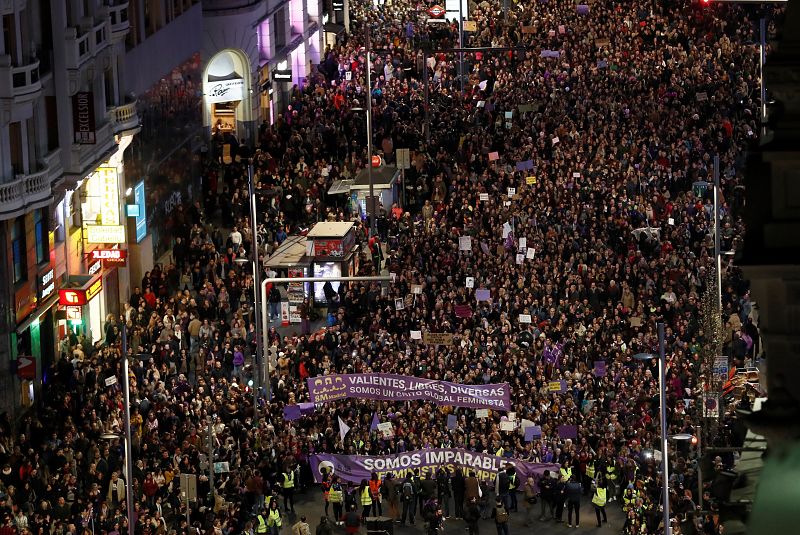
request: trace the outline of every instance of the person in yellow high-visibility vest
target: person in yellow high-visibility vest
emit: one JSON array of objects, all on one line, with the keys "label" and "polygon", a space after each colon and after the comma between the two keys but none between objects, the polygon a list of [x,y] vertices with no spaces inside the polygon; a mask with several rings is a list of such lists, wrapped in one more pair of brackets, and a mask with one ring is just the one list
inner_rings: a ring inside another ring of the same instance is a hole
[{"label": "person in yellow high-visibility vest", "polygon": [[371,509],[372,503],[373,503],[369,485],[367,480],[363,479],[360,485],[357,490],[357,496],[359,497],[362,508],[362,522],[365,522],[368,515]]},{"label": "person in yellow high-visibility vest", "polygon": [[572,467],[570,466],[562,466],[560,469],[560,476],[561,482],[565,483],[569,481],[571,479],[572,475]]},{"label": "person in yellow high-visibility vest", "polygon": [[293,514],[295,511],[294,504],[295,472],[289,467],[282,473],[282,478],[281,485],[283,490],[284,502],[284,510],[288,512],[291,511]]},{"label": "person in yellow high-visibility vest", "polygon": [[344,511],[343,509],[344,495],[342,487],[337,476],[333,476],[332,483],[329,492],[328,498],[333,507],[333,512],[336,524],[340,526],[343,522],[342,516]]},{"label": "person in yellow high-visibility vest", "polygon": [[264,513],[257,514],[257,521],[258,523],[254,532],[259,535],[266,535],[268,531],[267,521]]},{"label": "person in yellow high-visibility vest", "polygon": [[596,483],[592,500],[596,515],[597,523],[597,527],[601,527],[601,514],[602,516],[602,522],[607,523],[607,517],[605,508],[607,501],[607,488],[604,479],[601,475]]},{"label": "person in yellow high-visibility vest", "polygon": [[277,500],[271,500],[270,507],[267,513],[267,525],[270,535],[279,535],[280,530],[282,525],[282,519],[278,507]]}]

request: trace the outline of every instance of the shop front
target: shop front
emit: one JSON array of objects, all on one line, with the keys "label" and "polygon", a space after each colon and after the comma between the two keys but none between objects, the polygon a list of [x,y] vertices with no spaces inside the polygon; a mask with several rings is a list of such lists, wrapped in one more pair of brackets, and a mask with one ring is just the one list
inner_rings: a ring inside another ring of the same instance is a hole
[{"label": "shop front", "polygon": [[205,112],[205,123],[210,129],[210,134],[232,134],[238,139],[248,137],[247,129],[253,120],[251,98],[252,91],[250,79],[250,64],[246,55],[242,50],[226,49],[213,56],[206,66],[203,82],[203,96]]},{"label": "shop front", "polygon": [[93,344],[104,338],[103,324],[107,310],[105,300],[100,296],[103,289],[102,263],[96,260],[89,268],[89,273],[82,275],[70,275],[65,283],[59,291],[58,302],[64,313],[59,315],[58,325],[59,333],[62,337],[67,337],[73,334],[78,337],[82,335]]},{"label": "shop front", "polygon": [[[313,276],[317,277],[337,279],[343,277],[353,276],[358,272],[359,264],[359,246],[356,242],[353,222],[322,222],[316,224],[307,235],[307,239],[311,242],[311,249]],[[313,289],[314,302],[327,305],[328,301],[325,290],[326,283],[316,282]],[[338,291],[341,282],[331,281],[332,291]]]}]

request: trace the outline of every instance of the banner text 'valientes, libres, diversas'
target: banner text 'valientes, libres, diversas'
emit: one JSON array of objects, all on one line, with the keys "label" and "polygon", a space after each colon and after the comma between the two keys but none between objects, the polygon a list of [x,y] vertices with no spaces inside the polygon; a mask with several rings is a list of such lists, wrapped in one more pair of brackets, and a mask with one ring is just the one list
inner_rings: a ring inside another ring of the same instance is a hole
[{"label": "banner text 'valientes, libres, diversas'", "polygon": [[510,411],[510,389],[508,383],[476,385],[465,385],[444,381],[389,374],[370,373],[366,374],[346,374],[319,376],[307,379],[311,403],[324,403],[349,398],[399,401],[426,400],[441,406],[450,406],[472,408],[490,408],[503,411]]}]

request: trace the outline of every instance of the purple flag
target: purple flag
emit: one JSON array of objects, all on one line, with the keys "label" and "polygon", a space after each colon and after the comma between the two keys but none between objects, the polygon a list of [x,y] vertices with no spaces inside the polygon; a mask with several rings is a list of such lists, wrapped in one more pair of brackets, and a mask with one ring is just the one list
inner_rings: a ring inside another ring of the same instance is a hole
[{"label": "purple flag", "polygon": [[456,415],[450,413],[447,417],[447,429],[451,430],[456,429],[457,425],[457,419]]},{"label": "purple flag", "polygon": [[372,421],[370,427],[370,431],[376,431],[380,422],[377,413],[374,413]]},{"label": "purple flag", "polygon": [[524,439],[527,443],[531,441],[542,436],[541,426],[530,426],[525,428],[525,434]]},{"label": "purple flag", "polygon": [[594,373],[596,377],[604,377],[606,374],[606,362],[601,360],[602,361],[595,361],[594,364]]},{"label": "purple flag", "polygon": [[556,50],[542,50],[540,54],[541,57],[548,58],[559,58],[560,56],[560,51]]},{"label": "purple flag", "polygon": [[577,426],[573,425],[562,425],[557,427],[558,436],[563,439],[573,439],[573,440],[577,439]]},{"label": "purple flag", "polygon": [[284,420],[291,421],[298,419],[302,416],[313,413],[315,409],[315,404],[313,403],[304,402],[299,404],[285,406],[283,412],[284,416]]},{"label": "purple flag", "polygon": [[521,161],[516,163],[516,170],[521,171],[527,170],[531,170],[535,167],[532,160],[528,160],[526,161]]},{"label": "purple flag", "polygon": [[581,4],[577,5],[577,13],[580,15],[588,15],[590,10],[589,5],[584,4]]},{"label": "purple flag", "polygon": [[491,301],[491,295],[490,290],[486,289],[478,289],[475,291],[476,299],[478,302],[485,301]]},{"label": "purple flag", "polygon": [[392,374],[369,373],[365,374],[344,374],[320,376],[306,379],[311,402],[315,404],[324,403],[349,398],[399,401],[426,400],[441,406],[451,406],[471,408],[489,408],[506,411],[511,411],[509,384],[505,383],[477,385],[465,385],[443,381]]},{"label": "purple flag", "polygon": [[505,467],[508,462],[513,462],[518,476],[523,481],[530,477],[538,481],[546,470],[558,472],[559,464],[531,463],[515,459],[511,459],[459,449],[425,449],[405,452],[393,455],[375,456],[324,454],[311,455],[310,460],[312,471],[317,482],[321,482],[323,469],[331,471],[345,481],[359,484],[362,480],[371,478],[371,472],[376,472],[380,478],[385,478],[386,474],[392,473],[395,478],[402,478],[419,468],[422,477],[428,474],[434,474],[441,468],[453,472],[456,467],[475,471],[478,479],[487,482],[490,486],[494,484],[496,474]]}]

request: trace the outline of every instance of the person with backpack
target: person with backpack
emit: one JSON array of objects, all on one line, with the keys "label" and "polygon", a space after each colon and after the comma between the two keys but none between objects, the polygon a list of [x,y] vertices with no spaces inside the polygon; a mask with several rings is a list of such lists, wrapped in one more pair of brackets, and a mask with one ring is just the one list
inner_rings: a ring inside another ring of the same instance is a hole
[{"label": "person with backpack", "polygon": [[491,518],[494,519],[497,532],[497,535],[509,535],[509,530],[508,526],[509,514],[502,500],[499,497],[491,514]]},{"label": "person with backpack", "polygon": [[405,525],[407,519],[409,519],[410,523],[414,525],[415,510],[416,496],[414,490],[414,486],[411,477],[407,477],[401,486],[400,495],[402,503],[402,508],[401,525]]},{"label": "person with backpack", "polygon": [[392,520],[398,520],[400,512],[399,491],[398,481],[392,476],[394,474],[388,473],[381,487],[381,491],[383,498],[389,503],[389,515]]},{"label": "person with backpack", "polygon": [[479,535],[479,522],[481,515],[477,497],[471,497],[467,502],[464,513],[468,528],[469,535]]},{"label": "person with backpack", "polygon": [[575,470],[565,488],[565,494],[568,512],[568,527],[572,527],[572,514],[575,513],[575,528],[579,527],[580,519],[580,502],[582,495],[582,485],[580,481],[580,474]]}]

